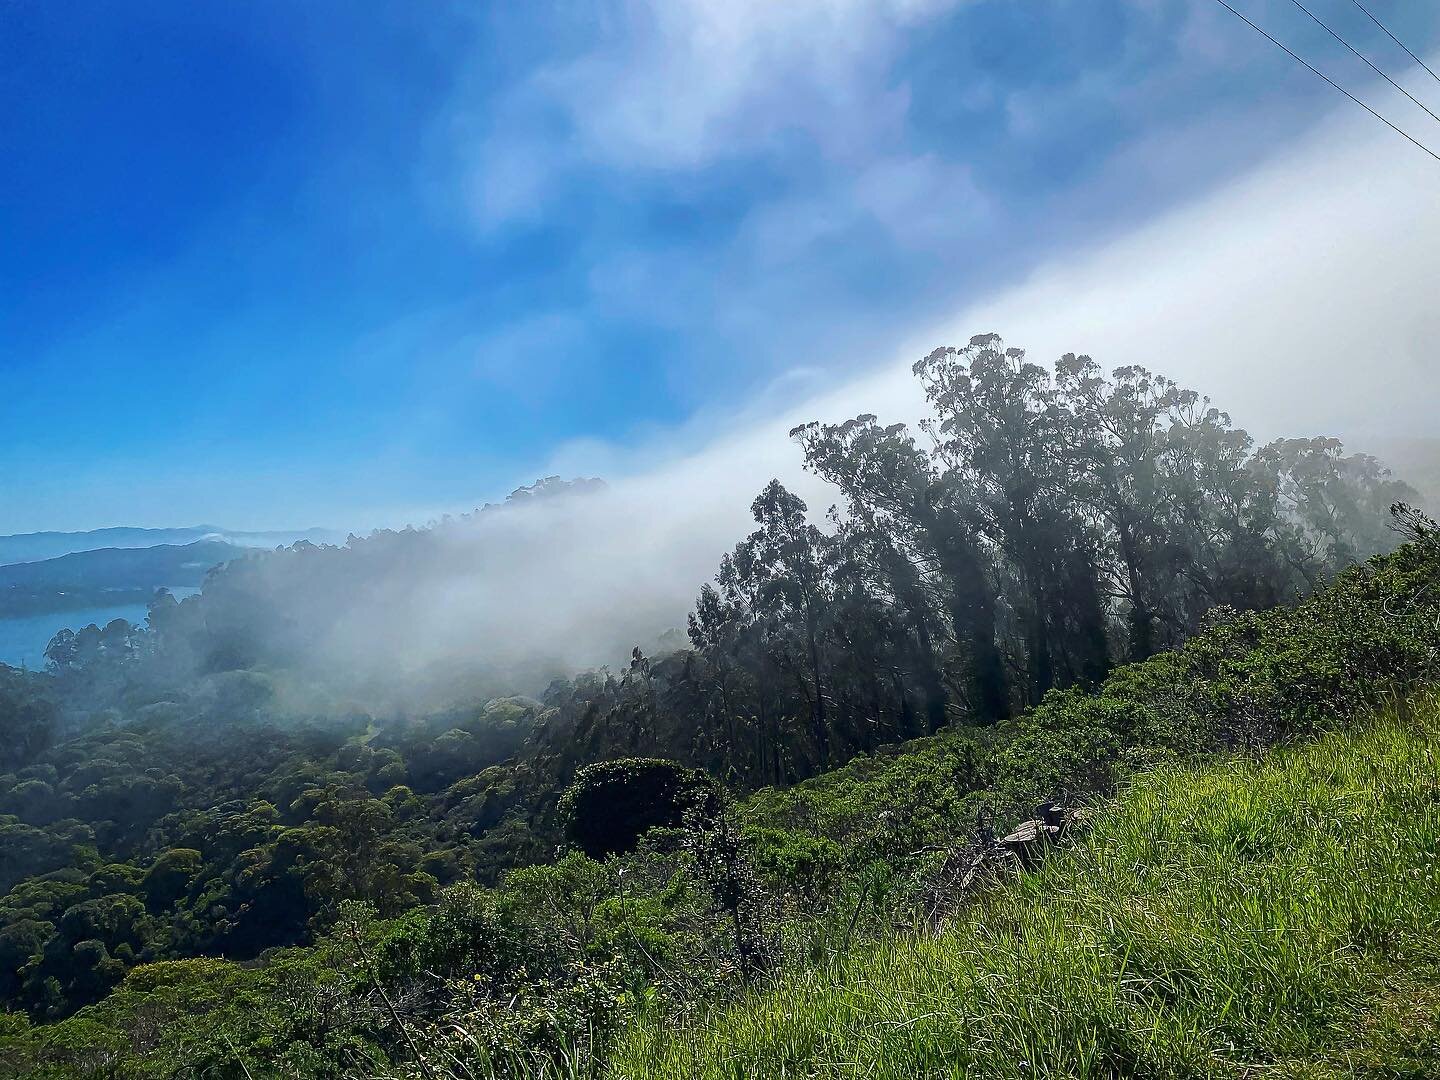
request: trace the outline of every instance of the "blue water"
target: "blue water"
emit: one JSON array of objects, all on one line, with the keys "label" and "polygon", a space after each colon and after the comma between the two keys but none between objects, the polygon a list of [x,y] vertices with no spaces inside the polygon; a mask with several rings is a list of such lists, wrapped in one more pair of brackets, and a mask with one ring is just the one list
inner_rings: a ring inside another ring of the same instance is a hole
[{"label": "blue water", "polygon": [[[45,665],[44,651],[54,635],[64,628],[78,630],[92,623],[102,627],[118,618],[143,626],[147,613],[147,606],[133,604],[85,609],[18,618],[0,619],[0,663],[18,667],[23,664],[33,669],[43,669]],[[170,590],[179,600],[200,591],[192,587],[175,587]]]}]

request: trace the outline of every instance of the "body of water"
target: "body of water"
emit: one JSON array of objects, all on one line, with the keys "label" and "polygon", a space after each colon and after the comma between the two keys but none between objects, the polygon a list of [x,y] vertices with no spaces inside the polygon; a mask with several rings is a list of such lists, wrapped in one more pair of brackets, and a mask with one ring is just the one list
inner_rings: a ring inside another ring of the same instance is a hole
[{"label": "body of water", "polygon": [[[143,626],[147,613],[147,605],[131,604],[126,605],[91,608],[16,618],[0,619],[0,663],[18,667],[25,665],[32,669],[41,669],[45,667],[44,651],[55,634],[66,628],[78,630],[92,623],[102,627],[117,618]],[[200,590],[193,587],[173,587],[169,590],[180,600]]]}]

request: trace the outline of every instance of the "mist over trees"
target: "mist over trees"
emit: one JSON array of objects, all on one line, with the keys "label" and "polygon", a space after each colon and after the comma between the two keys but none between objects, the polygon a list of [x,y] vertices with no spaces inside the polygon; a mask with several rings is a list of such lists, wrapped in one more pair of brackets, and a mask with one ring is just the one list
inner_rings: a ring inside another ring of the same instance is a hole
[{"label": "mist over trees", "polygon": [[[1064,355],[1051,370],[989,333],[960,348],[938,348],[913,366],[932,411],[914,430],[867,414],[839,424],[809,423],[791,431],[808,469],[839,496],[824,518],[775,479],[750,506],[755,528],[725,555],[688,615],[688,646],[639,644],[627,669],[553,681],[545,697],[556,712],[536,736],[562,760],[649,748],[756,784],[790,782],[887,742],[936,731],[947,723],[991,724],[1040,701],[1050,689],[1094,685],[1119,661],[1140,659],[1182,643],[1214,609],[1260,610],[1301,597],[1349,564],[1395,546],[1385,510],[1416,495],[1368,454],[1347,454],[1336,438],[1282,439],[1260,447],[1208,398],[1138,366],[1106,372],[1090,356]],[[505,651],[492,627],[508,619],[517,640],[548,616],[543,595],[527,610],[491,610],[475,595],[470,618],[490,620],[491,631],[472,642],[459,632],[444,662],[406,671],[403,658],[436,620],[428,606],[463,607],[463,582],[515,574],[528,549],[485,530],[508,508],[591,495],[604,485],[551,477],[496,506],[425,529],[385,530],[335,548],[307,543],[234,561],[211,574],[201,595],[178,601],[162,593],[151,607],[148,629],[114,626],[58,636],[47,655],[74,686],[175,685],[229,671],[262,670],[291,686],[317,680],[345,700],[430,702],[538,691],[567,667],[555,653]],[[615,611],[609,633],[624,633],[634,613]]]},{"label": "mist over trees", "polygon": [[[889,744],[954,728],[985,733],[1060,690],[1093,688],[1117,665],[1172,650],[1209,624],[1311,594],[1351,563],[1397,546],[1386,510],[1415,495],[1378,462],[1327,437],[1256,444],[1207,398],[1137,366],[1106,373],[1091,358],[1067,354],[1050,370],[987,334],[960,348],[937,349],[914,366],[932,413],[914,429],[865,414],[839,424],[809,423],[791,432],[807,468],[835,494],[824,515],[774,479],[752,501],[753,529],[727,552],[691,607],[685,634],[632,650],[628,664],[560,674],[555,657],[525,653],[566,586],[478,618],[514,624],[512,648],[463,654],[473,636],[458,635],[451,665],[406,669],[404,642],[421,627],[427,604],[452,594],[451,575],[514,575],[534,546],[529,533],[497,543],[504,508],[422,530],[386,531],[336,547],[305,544],[237,560],[212,573],[197,597],[158,596],[144,628],[121,621],[55,637],[44,674],[0,668],[0,985],[2,1003],[53,1020],[105,995],[136,963],[201,955],[243,960],[329,932],[345,901],[363,902],[385,917],[429,901],[444,887],[546,860],[563,840],[561,793],[596,763],[660,757],[721,779],[733,790],[794,783]],[[580,499],[597,486],[549,479],[511,500]],[[643,623],[644,610],[615,613],[611,637]],[[550,543],[586,543],[568,532]]]},{"label": "mist over trees", "polygon": [[939,348],[914,365],[934,412],[916,431],[865,414],[841,424],[810,423],[792,431],[809,468],[840,492],[824,530],[812,522],[805,502],[773,480],[751,505],[756,528],[722,559],[714,582],[703,587],[688,621],[689,650],[652,660],[638,652],[620,675],[557,683],[548,695],[559,715],[539,736],[560,756],[659,751],[749,784],[788,783],[886,743],[932,732],[949,723],[990,724],[1037,703],[1050,689],[1097,684],[1116,662],[1141,659],[1185,641],[1216,610],[1259,610],[1294,600],[1329,580],[1345,565],[1395,547],[1386,509],[1415,495],[1371,456],[1346,454],[1336,438],[1285,439],[1260,447],[1208,398],[1137,366],[1107,374],[1088,356],[1065,355],[1051,372],[989,334],[961,348]]},{"label": "mist over trees", "polygon": [[[574,669],[565,642],[538,631],[510,645],[486,621],[505,618],[502,609],[521,599],[509,582],[520,577],[516,563],[535,557],[525,529],[515,527],[516,511],[546,503],[577,502],[605,488],[601,481],[546,478],[512,493],[505,502],[419,528],[381,529],[338,545],[300,541],[289,546],[230,559],[207,574],[202,593],[180,600],[161,590],[149,606],[147,626],[64,632],[51,642],[46,658],[76,683],[99,679],[112,684],[120,672],[88,662],[98,654],[127,661],[122,680],[153,689],[180,685],[221,672],[258,669],[276,676],[286,689],[301,691],[300,708],[325,708],[327,701],[440,703],[542,688],[555,674]],[[526,624],[540,625],[548,603],[537,594]],[[529,531],[546,524],[538,518]]]}]

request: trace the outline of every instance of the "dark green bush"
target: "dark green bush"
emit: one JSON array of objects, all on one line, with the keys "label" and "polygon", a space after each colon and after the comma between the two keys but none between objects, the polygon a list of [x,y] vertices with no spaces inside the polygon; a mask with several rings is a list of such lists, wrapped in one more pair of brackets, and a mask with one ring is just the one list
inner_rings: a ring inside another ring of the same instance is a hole
[{"label": "dark green bush", "polygon": [[580,769],[560,800],[559,809],[566,838],[587,855],[596,859],[633,850],[643,835],[652,828],[678,828],[692,809],[713,810],[717,796],[713,783],[704,772],[661,759],[629,758],[593,764]]}]

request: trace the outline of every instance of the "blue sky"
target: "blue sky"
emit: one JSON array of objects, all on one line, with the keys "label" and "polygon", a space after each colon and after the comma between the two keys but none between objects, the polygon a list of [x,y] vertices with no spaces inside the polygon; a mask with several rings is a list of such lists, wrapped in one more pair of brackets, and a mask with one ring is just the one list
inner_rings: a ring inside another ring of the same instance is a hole
[{"label": "blue sky", "polygon": [[[79,3],[9,0],[0,18],[0,531],[210,522],[236,528],[393,523],[492,500],[559,459],[584,466],[584,448],[641,445],[764,398],[855,376],[927,322],[1224,183],[1336,109],[1335,94],[1208,0],[878,0],[501,3]],[[1236,4],[1353,86],[1365,73],[1286,0]],[[1403,58],[1347,0],[1317,0],[1314,6],[1392,71]],[[1440,24],[1434,5],[1375,0],[1373,7],[1416,50],[1434,47]]]}]

